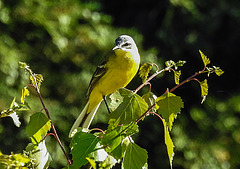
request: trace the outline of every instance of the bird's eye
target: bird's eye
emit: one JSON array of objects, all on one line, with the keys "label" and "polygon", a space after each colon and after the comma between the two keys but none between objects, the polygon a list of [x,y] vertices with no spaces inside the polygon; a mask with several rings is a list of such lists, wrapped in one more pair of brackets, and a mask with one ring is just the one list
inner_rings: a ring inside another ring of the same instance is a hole
[{"label": "bird's eye", "polygon": [[127,48],[127,49],[131,48],[132,45],[130,45],[132,44],[127,42],[123,44],[122,47]]}]

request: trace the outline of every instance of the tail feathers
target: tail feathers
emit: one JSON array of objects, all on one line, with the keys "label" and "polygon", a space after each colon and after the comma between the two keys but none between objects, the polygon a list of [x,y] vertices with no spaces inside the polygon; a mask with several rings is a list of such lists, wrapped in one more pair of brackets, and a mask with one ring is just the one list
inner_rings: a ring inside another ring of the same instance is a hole
[{"label": "tail feathers", "polygon": [[82,111],[73,125],[69,133],[69,138],[73,137],[72,136],[72,132],[79,127],[88,128],[89,128],[90,125],[94,117],[101,102],[93,109],[92,108],[91,112],[87,113],[89,104],[89,101],[85,106],[83,110]]}]

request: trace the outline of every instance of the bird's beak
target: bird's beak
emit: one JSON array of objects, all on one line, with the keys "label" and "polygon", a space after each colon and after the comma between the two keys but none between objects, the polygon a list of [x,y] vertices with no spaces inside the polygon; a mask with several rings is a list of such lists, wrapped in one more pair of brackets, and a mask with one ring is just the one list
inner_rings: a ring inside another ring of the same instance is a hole
[{"label": "bird's beak", "polygon": [[113,50],[120,49],[120,46],[117,46],[113,47],[112,51]]}]

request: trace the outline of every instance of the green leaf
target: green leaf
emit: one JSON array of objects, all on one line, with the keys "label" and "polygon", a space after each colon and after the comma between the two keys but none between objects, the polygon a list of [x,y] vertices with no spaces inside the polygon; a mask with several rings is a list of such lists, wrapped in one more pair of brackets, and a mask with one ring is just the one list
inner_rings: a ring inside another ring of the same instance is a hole
[{"label": "green leaf", "polygon": [[165,64],[167,67],[172,67],[176,65],[176,63],[174,61],[170,60],[168,61],[166,61]]},{"label": "green leaf", "polygon": [[19,120],[19,118],[16,112],[17,111],[21,111],[22,109],[22,105],[18,105],[15,100],[17,99],[15,97],[11,103],[10,107],[6,110],[1,111],[0,116],[0,118],[7,117],[11,117],[14,123],[17,127],[20,127],[21,123]]},{"label": "green leaf", "polygon": [[151,71],[153,64],[154,63],[145,63],[140,67],[139,71],[139,75],[141,79],[142,77],[142,82],[143,84],[146,80],[150,71]]},{"label": "green leaf", "polygon": [[200,50],[199,51],[199,52],[201,56],[202,60],[204,64],[204,68],[205,67],[209,64],[210,64],[210,61],[204,53]]},{"label": "green leaf", "polygon": [[49,119],[41,112],[37,112],[30,117],[30,121],[26,128],[27,134],[28,132],[29,137],[31,137],[32,141],[34,144],[38,144],[41,140],[43,135],[44,137],[50,129],[51,128],[51,124]]},{"label": "green leaf", "polygon": [[3,169],[9,169],[7,168],[11,169],[15,168],[16,169],[27,169],[28,163],[30,163],[31,159],[28,158],[22,154],[17,154],[11,153],[11,155],[2,154],[0,151],[0,168]]},{"label": "green leaf", "polygon": [[131,142],[132,143],[128,144],[123,161],[122,166],[123,164],[123,168],[128,169],[142,169],[142,168],[147,162],[148,155],[146,150],[140,147],[136,144]]},{"label": "green leaf", "polygon": [[77,132],[72,139],[71,143],[70,144],[71,151],[73,162],[72,168],[73,167],[78,168],[82,166],[83,165],[87,164],[88,160],[87,162],[86,157],[89,157],[89,153],[90,154],[95,151],[96,151],[96,146],[99,141],[99,138],[96,136],[92,134],[83,132]]},{"label": "green leaf", "polygon": [[133,134],[138,133],[138,124],[137,126],[136,122],[133,122],[128,125],[126,125],[118,126],[112,129],[112,126],[109,126],[108,131],[107,129],[105,133],[102,137],[101,142],[102,145],[106,146],[106,150],[107,152],[111,152],[117,147],[121,144],[124,138]]},{"label": "green leaf", "polygon": [[[156,101],[157,96],[155,95],[150,91],[148,92],[142,96],[142,100],[143,98],[144,100],[148,105],[148,107],[153,106],[151,105],[155,104],[155,99]],[[156,112],[156,107],[154,106],[150,111]]]},{"label": "green leaf", "polygon": [[122,103],[118,106],[116,110],[109,115],[110,119],[115,119],[116,121],[115,120],[116,125],[119,124],[128,124],[128,123],[136,121],[142,114],[144,114],[148,107],[147,103],[138,95],[133,93],[132,91],[125,89],[120,89],[119,92],[123,98],[123,99]]},{"label": "green leaf", "polygon": [[174,71],[174,76],[175,84],[179,84],[180,77],[181,73],[181,70],[177,71]]},{"label": "green leaf", "polygon": [[178,67],[182,67],[186,62],[186,61],[179,60],[175,65],[175,70],[179,69],[178,68]]},{"label": "green leaf", "polygon": [[158,111],[158,113],[162,115],[162,116],[165,120],[170,130],[171,130],[174,119],[177,117],[177,113],[180,113],[182,107],[183,108],[184,106],[181,97],[175,95],[172,93],[168,92],[164,94],[156,99],[156,103]]},{"label": "green leaf", "polygon": [[35,81],[34,78],[36,79],[36,82],[39,89],[40,89],[41,84],[43,81],[44,80],[42,75],[40,74],[34,74],[32,75],[34,76],[30,75],[30,79],[33,86],[36,87]]},{"label": "green leaf", "polygon": [[28,96],[29,96],[29,89],[28,91],[27,87],[24,87],[22,90],[21,103],[24,104],[25,102],[25,97]]},{"label": "green leaf", "polygon": [[205,81],[199,82],[200,84],[201,90],[201,94],[202,98],[203,98],[201,103],[203,103],[206,99],[207,94],[208,96],[208,88],[207,79],[203,80]]},{"label": "green leaf", "polygon": [[19,67],[25,69],[27,67],[29,66],[24,62],[20,62],[19,60]]},{"label": "green leaf", "polygon": [[111,101],[109,105],[109,107],[112,112],[116,110],[118,106],[122,103],[123,99],[123,98],[119,92],[120,91],[115,91],[117,92],[112,93],[109,97]]},{"label": "green leaf", "polygon": [[164,134],[165,142],[167,149],[168,156],[169,158],[169,162],[172,169],[172,164],[174,153],[173,148],[174,150],[174,145],[170,136],[170,135],[167,123],[166,122],[163,118],[162,120],[164,127]]},{"label": "green leaf", "polygon": [[213,66],[214,71],[217,76],[221,76],[224,72],[221,68],[220,70],[220,67]]}]

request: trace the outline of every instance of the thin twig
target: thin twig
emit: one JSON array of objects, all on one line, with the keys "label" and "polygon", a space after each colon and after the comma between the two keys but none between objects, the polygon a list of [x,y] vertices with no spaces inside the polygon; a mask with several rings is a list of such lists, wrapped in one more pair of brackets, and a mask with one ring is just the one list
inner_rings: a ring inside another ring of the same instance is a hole
[{"label": "thin twig", "polygon": [[64,154],[67,159],[69,165],[72,165],[71,161],[66,152],[65,149],[64,149],[59,137],[56,130],[54,125],[53,124],[51,120],[50,114],[44,103],[38,87],[36,79],[34,73],[30,71],[30,73],[31,75],[34,80],[35,86],[33,84],[34,89],[35,88],[40,100],[44,110],[45,110],[46,114],[49,119],[51,123],[51,127],[53,131],[54,135],[54,136],[56,139],[58,143]]},{"label": "thin twig", "polygon": [[134,91],[134,95],[135,94],[141,89],[145,86],[149,84],[149,80],[150,81],[155,77],[160,74],[166,71],[169,71],[170,70],[172,66],[167,67],[159,71],[158,68],[159,67],[155,64],[153,64],[157,67],[157,71],[153,74],[143,83]]}]

